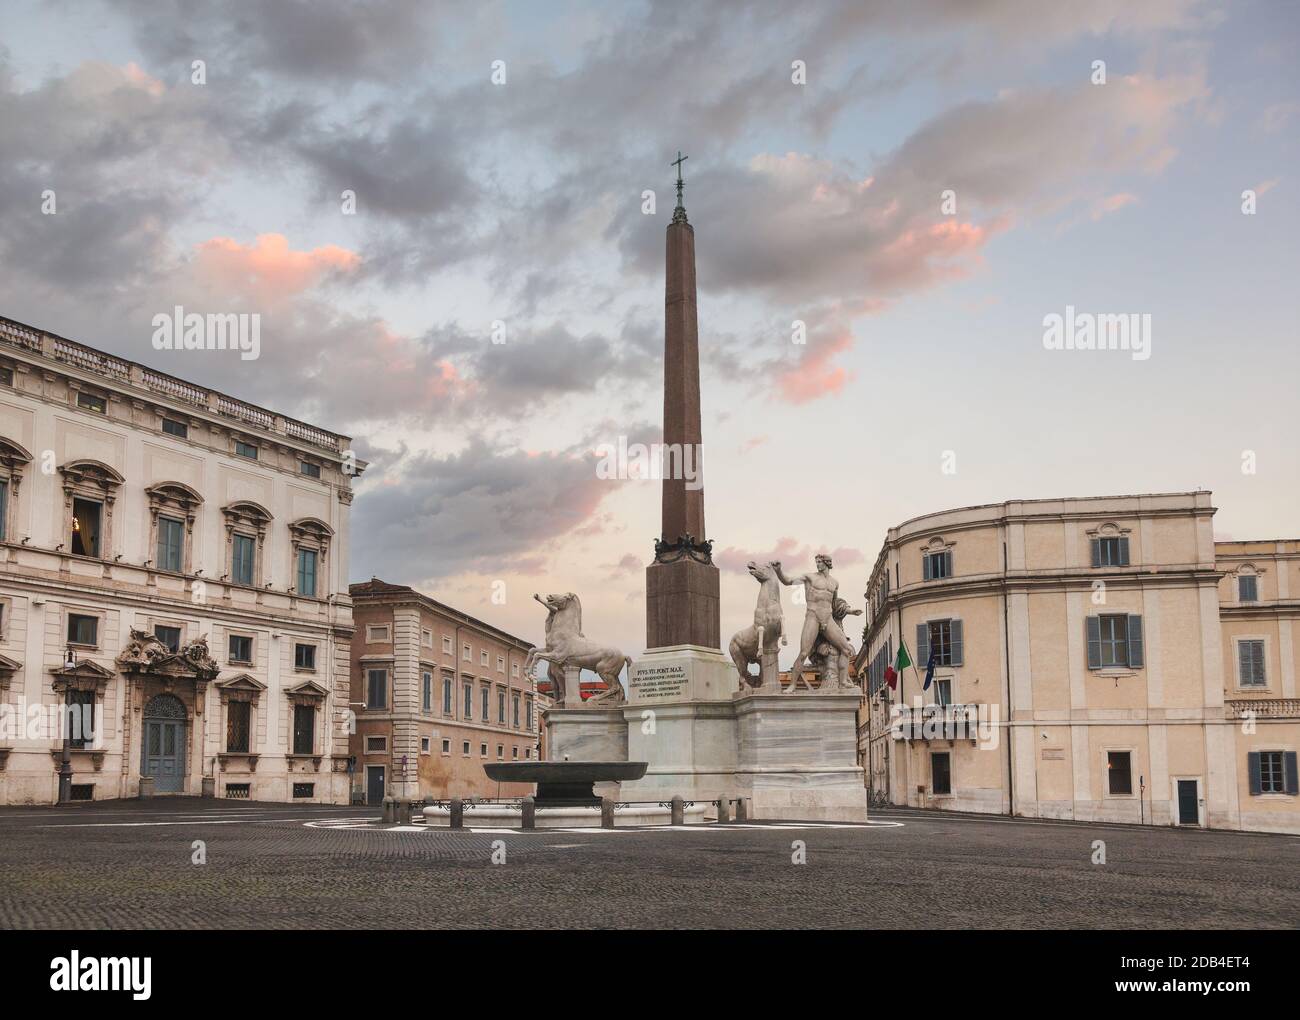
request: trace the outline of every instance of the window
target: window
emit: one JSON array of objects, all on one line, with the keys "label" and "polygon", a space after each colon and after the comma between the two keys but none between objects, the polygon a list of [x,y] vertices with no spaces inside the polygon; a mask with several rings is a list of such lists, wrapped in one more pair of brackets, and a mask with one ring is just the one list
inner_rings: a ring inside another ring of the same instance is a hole
[{"label": "window", "polygon": [[65,724],[71,747],[79,748],[93,746],[95,738],[94,727],[94,713],[96,700],[95,691],[70,689],[65,692],[66,714]]},{"label": "window", "polygon": [[313,598],[317,596],[317,551],[313,549],[298,549],[297,581],[297,594]]},{"label": "window", "polygon": [[235,453],[239,456],[254,460],[258,460],[258,448],[241,440],[235,440]]},{"label": "window", "polygon": [[387,751],[388,747],[388,738],[385,736],[367,736],[365,740],[365,749],[366,753],[382,753]]},{"label": "window", "polygon": [[93,647],[97,646],[97,637],[98,617],[89,615],[69,613],[67,627],[67,643]]},{"label": "window", "polygon": [[73,504],[71,551],[75,554],[96,557],[100,556],[100,544],[102,504],[87,499],[75,498]]},{"label": "window", "polygon": [[1131,754],[1127,751],[1111,751],[1107,753],[1108,765],[1108,792],[1114,796],[1132,795]]},{"label": "window", "polygon": [[480,664],[483,666],[488,666],[489,662],[489,654],[487,650],[481,650],[480,657]]},{"label": "window", "polygon": [[1144,662],[1142,617],[1135,615],[1114,614],[1088,617],[1086,622],[1088,669],[1096,669],[1114,667],[1140,668]]},{"label": "window", "polygon": [[480,755],[484,758],[488,757],[488,745],[486,742],[480,744]]},{"label": "window", "polygon": [[468,644],[463,644],[462,657],[464,661],[472,661],[472,647]]},{"label": "window", "polygon": [[520,711],[521,707],[521,701],[518,693],[512,694],[512,724],[514,728],[519,728],[521,719]]},{"label": "window", "polygon": [[963,664],[964,644],[962,621],[954,619],[944,619],[918,624],[917,633],[918,669],[925,669],[928,665],[931,651],[934,652],[936,666],[955,667]]},{"label": "window", "polygon": [[444,738],[441,743],[441,750],[443,754],[450,754],[451,743],[449,738]]},{"label": "window", "polygon": [[531,731],[534,727],[534,697],[530,695],[525,698],[526,712],[526,728]]},{"label": "window", "polygon": [[531,760],[531,753],[532,747],[525,748],[525,757],[527,760]]},{"label": "window", "polygon": [[1091,539],[1091,555],[1093,567],[1118,567],[1130,565],[1129,551],[1129,538],[1121,536],[1108,536]]},{"label": "window", "polygon": [[923,577],[924,581],[947,578],[952,576],[952,559],[951,550],[941,550],[934,552],[926,552],[923,556]]},{"label": "window", "polygon": [[431,751],[431,738],[427,736],[422,736],[420,749],[422,754],[429,754]]},{"label": "window", "polygon": [[7,540],[7,514],[9,490],[9,485],[7,479],[0,479],[0,541]]},{"label": "window", "polygon": [[387,698],[387,669],[380,669],[368,669],[367,674],[368,687],[367,694],[367,708],[376,709],[386,708]]},{"label": "window", "polygon": [[432,711],[433,683],[433,674],[427,670],[422,673],[422,711],[427,713]]},{"label": "window", "polygon": [[154,630],[155,637],[173,654],[179,652],[182,633],[181,628],[177,626],[155,625]]},{"label": "window", "polygon": [[1264,640],[1249,640],[1239,640],[1237,644],[1239,668],[1239,686],[1266,686],[1264,651]]},{"label": "window", "polygon": [[463,689],[462,718],[466,720],[472,719],[473,713],[473,688],[471,683],[464,683]]},{"label": "window", "polygon": [[490,696],[491,692],[490,687],[484,685],[481,689],[480,708],[482,721],[486,722],[489,721],[490,711]]},{"label": "window", "polygon": [[299,704],[294,706],[293,723],[293,753],[299,755],[310,755],[314,753],[315,727],[315,707],[308,705]]},{"label": "window", "polygon": [[451,636],[444,636],[442,642],[443,648],[443,652],[447,654],[453,654],[453,644]]},{"label": "window", "polygon": [[1242,575],[1238,577],[1238,600],[1241,602],[1254,602],[1258,601],[1258,594],[1257,577],[1254,575]]},{"label": "window", "polygon": [[1248,769],[1251,795],[1272,794],[1282,794],[1294,796],[1300,793],[1300,779],[1297,768],[1297,752],[1273,750],[1248,753]]},{"label": "window", "polygon": [[227,705],[226,751],[236,753],[246,753],[250,750],[249,740],[251,716],[251,704],[246,701],[232,701]]},{"label": "window", "polygon": [[518,745],[512,747],[512,759],[517,760],[519,756],[518,753]]},{"label": "window", "polygon": [[951,795],[951,761],[949,752],[933,752],[931,756],[932,782],[932,794],[937,795]]},{"label": "window", "polygon": [[390,634],[388,625],[368,625],[366,629],[366,639],[367,643],[377,643],[381,644],[390,642]]},{"label": "window", "polygon": [[426,628],[422,628],[421,633],[421,643],[422,647],[433,648],[433,634],[431,629]]},{"label": "window", "polygon": [[254,579],[256,540],[251,536],[235,533],[232,537],[232,553],[231,576],[234,583],[249,586],[254,585]]},{"label": "window", "polygon": [[292,796],[296,799],[314,797],[314,783],[294,783],[292,786]]},{"label": "window", "polygon": [[13,387],[13,369],[7,366],[0,366],[0,383]]},{"label": "window", "polygon": [[299,462],[300,474],[309,477],[319,479],[321,476],[321,469],[319,465],[304,461]]},{"label": "window", "polygon": [[463,741],[462,752],[463,756],[470,756],[470,741]]},{"label": "window", "polygon": [[934,680],[935,692],[935,703],[941,705],[952,705],[951,678],[937,678]]},{"label": "window", "polygon": [[160,515],[157,520],[157,565],[159,569],[176,572],[181,572],[183,568],[183,551],[184,521]]},{"label": "window", "polygon": [[188,424],[171,419],[162,418],[162,431],[167,434],[175,436],[179,438],[188,438]]},{"label": "window", "polygon": [[506,724],[506,714],[507,696],[505,690],[498,690],[498,723],[502,725]]},{"label": "window", "polygon": [[497,656],[497,671],[503,673],[505,672],[505,658],[502,656]]},{"label": "window", "polygon": [[79,391],[77,397],[77,406],[84,409],[100,414],[106,414],[106,400],[101,396],[83,391]]},{"label": "window", "polygon": [[453,714],[453,683],[452,679],[448,677],[444,677],[443,682],[443,705],[442,710],[444,715],[449,716]]},{"label": "window", "polygon": [[499,761],[504,759],[504,744],[498,744],[496,748],[496,755]]},{"label": "window", "polygon": [[314,671],[316,667],[315,659],[316,645],[295,643],[295,669]]},{"label": "window", "polygon": [[253,638],[245,635],[230,634],[228,638],[228,660],[232,663],[251,664],[253,660]]},{"label": "window", "polygon": [[511,676],[517,678],[519,677],[520,666],[518,662],[513,662],[511,665]]}]

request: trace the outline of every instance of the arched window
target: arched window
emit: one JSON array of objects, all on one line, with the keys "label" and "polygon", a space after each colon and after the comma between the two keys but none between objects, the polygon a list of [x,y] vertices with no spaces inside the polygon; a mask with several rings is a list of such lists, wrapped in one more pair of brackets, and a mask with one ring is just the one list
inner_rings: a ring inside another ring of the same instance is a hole
[{"label": "arched window", "polygon": [[65,537],[63,551],[95,558],[106,558],[113,548],[112,531],[114,506],[117,492],[124,480],[122,475],[109,465],[93,460],[77,460],[59,467],[63,482],[65,501],[63,533]]},{"label": "arched window", "polygon": [[14,537],[14,523],[17,519],[18,493],[24,470],[32,459],[30,453],[18,444],[0,436],[0,541],[11,541]]},{"label": "arched window", "polygon": [[267,528],[273,518],[269,511],[258,504],[250,501],[237,501],[222,508],[227,535],[225,564],[226,568],[226,579],[235,584],[250,586],[260,586],[265,583],[264,566],[264,551]]},{"label": "arched window", "polygon": [[289,524],[292,554],[292,573],[295,593],[303,597],[321,598],[328,594],[328,577],[326,566],[329,544],[334,534],[333,528],[317,518],[303,518]]},{"label": "arched window", "polygon": [[150,520],[149,548],[154,551],[153,564],[157,569],[181,573],[192,573],[193,526],[198,508],[202,505],[203,499],[194,489],[180,482],[161,482],[145,489],[149,500]]}]

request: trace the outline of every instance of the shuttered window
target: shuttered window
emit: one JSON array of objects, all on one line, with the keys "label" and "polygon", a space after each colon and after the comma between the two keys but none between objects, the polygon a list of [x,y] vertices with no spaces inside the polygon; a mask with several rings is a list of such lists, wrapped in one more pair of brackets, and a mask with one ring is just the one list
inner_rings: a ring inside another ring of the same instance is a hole
[{"label": "shuttered window", "polygon": [[307,705],[295,705],[293,721],[294,729],[293,743],[294,747],[293,754],[309,755],[314,753],[314,734],[315,708]]},{"label": "shuttered window", "polygon": [[952,555],[950,549],[937,552],[928,552],[923,555],[923,579],[926,581],[946,578],[952,576]]},{"label": "shuttered window", "polygon": [[964,642],[962,621],[958,619],[944,619],[917,624],[917,649],[918,655],[916,664],[919,669],[927,668],[931,650],[935,651],[935,662],[937,666],[962,666],[964,659]]},{"label": "shuttered window", "polygon": [[1257,576],[1253,575],[1243,575],[1238,577],[1238,597],[1240,602],[1254,602],[1258,600]]},{"label": "shuttered window", "polygon": [[1239,669],[1239,686],[1266,686],[1264,652],[1264,640],[1239,640],[1237,644]]},{"label": "shuttered window", "polygon": [[183,564],[183,521],[165,516],[159,516],[157,520],[157,564],[159,569],[176,572],[181,572]]},{"label": "shuttered window", "polygon": [[1093,568],[1102,567],[1118,567],[1130,565],[1129,552],[1129,538],[1120,536],[1095,538],[1091,540],[1092,564]]},{"label": "shuttered window", "polygon": [[298,593],[307,597],[315,597],[317,592],[317,551],[308,549],[300,549],[298,553],[297,588]]},{"label": "shuttered window", "polygon": [[1143,624],[1141,616],[1134,614],[1109,614],[1088,617],[1086,621],[1086,643],[1089,669],[1116,667],[1141,668],[1144,664]]},{"label": "shuttered window", "polygon": [[932,792],[936,795],[946,795],[951,794],[951,760],[948,752],[936,752],[931,754],[932,782]]},{"label": "shuttered window", "polygon": [[231,552],[231,576],[234,583],[249,586],[254,585],[255,538],[235,533],[232,537]]},{"label": "shuttered window", "polygon": [[1131,795],[1133,790],[1132,785],[1131,753],[1126,751],[1110,751],[1108,755],[1108,790],[1111,795]]},{"label": "shuttered window", "polygon": [[369,669],[368,674],[368,689],[367,708],[385,708],[387,700],[387,669]]},{"label": "shuttered window", "polygon": [[1271,794],[1300,795],[1300,770],[1297,765],[1297,752],[1276,750],[1247,753],[1250,792],[1252,796]]}]

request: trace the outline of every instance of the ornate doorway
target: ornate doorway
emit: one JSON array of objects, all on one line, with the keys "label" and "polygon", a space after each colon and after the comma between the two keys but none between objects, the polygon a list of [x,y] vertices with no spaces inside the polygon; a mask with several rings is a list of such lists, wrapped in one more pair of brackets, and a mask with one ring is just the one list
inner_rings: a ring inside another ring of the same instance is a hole
[{"label": "ornate doorway", "polygon": [[141,775],[155,778],[155,792],[160,793],[181,793],[184,787],[187,713],[183,703],[171,694],[159,694],[149,700],[143,709]]}]

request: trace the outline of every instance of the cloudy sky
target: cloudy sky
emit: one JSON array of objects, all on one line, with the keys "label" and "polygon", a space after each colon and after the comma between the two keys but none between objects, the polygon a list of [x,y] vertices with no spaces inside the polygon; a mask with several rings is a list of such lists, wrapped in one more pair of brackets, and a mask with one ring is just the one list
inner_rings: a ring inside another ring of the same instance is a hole
[{"label": "cloudy sky", "polygon": [[[657,440],[660,421],[664,230],[673,209],[671,160],[681,149],[697,246],[708,526],[723,573],[723,638],[749,621],[755,590],[743,564],[755,555],[803,568],[823,548],[855,604],[886,528],[921,512],[1006,499],[1213,488],[1221,537],[1300,535],[1299,205],[1300,5],[1288,2],[934,0],[930,2],[484,3],[127,0],[80,4],[5,2],[0,21],[0,313],[346,433],[370,462],[353,507],[352,576],[410,583],[533,640],[543,617],[530,592],[575,590],[584,596],[587,634],[638,654],[644,642],[644,573],[658,528],[655,482],[597,478],[594,449],[603,442]],[[151,317],[178,304],[192,311],[259,311],[262,357],[153,351]],[[1043,320],[1070,304],[1081,312],[1150,314],[1151,353],[1045,350]],[[56,192],[56,215],[41,214],[44,191]],[[807,343],[792,343],[793,321],[807,323]]]}]

